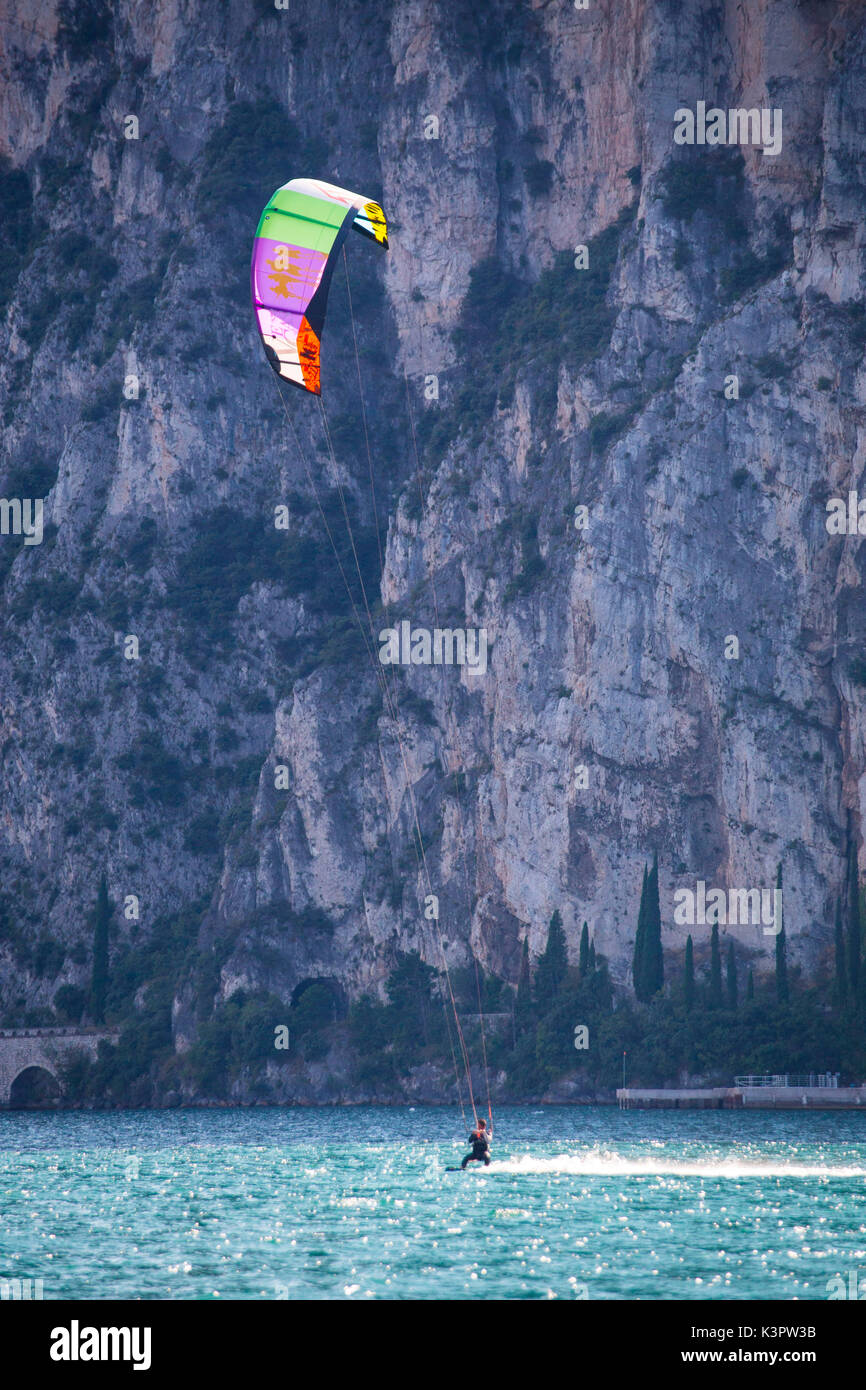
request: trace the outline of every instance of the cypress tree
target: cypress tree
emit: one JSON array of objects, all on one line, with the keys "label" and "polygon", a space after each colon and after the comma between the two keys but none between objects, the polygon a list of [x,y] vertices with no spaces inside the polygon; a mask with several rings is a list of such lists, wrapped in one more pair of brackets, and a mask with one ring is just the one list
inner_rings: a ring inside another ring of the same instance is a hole
[{"label": "cypress tree", "polygon": [[94,917],[94,932],[90,1011],[95,1023],[104,1023],[109,973],[109,929],[113,906],[109,899],[105,874],[101,877]]},{"label": "cypress tree", "polygon": [[635,994],[638,999],[645,999],[644,978],[644,954],[646,931],[647,899],[647,882],[648,876],[646,863],[644,867],[633,958],[633,983]]},{"label": "cypress tree", "polygon": [[515,1002],[515,1026],[517,1034],[527,1030],[532,1021],[530,959],[528,941],[528,936],[524,936],[520,970]]},{"label": "cypress tree", "polygon": [[664,979],[663,956],[661,942],[661,921],[658,878],[658,858],[656,853],[651,871],[644,870],[633,961],[633,978],[636,997],[642,1001],[647,1001],[662,988]]},{"label": "cypress tree", "polygon": [[841,899],[837,899],[835,926],[835,985],[834,990],[837,1003],[843,1003],[847,994],[847,981],[845,940],[843,924]]},{"label": "cypress tree", "polygon": [[550,922],[546,946],[537,966],[535,984],[535,999],[539,1007],[544,1010],[549,1009],[567,983],[568,975],[568,963],[566,939],[559,911],[555,910]]},{"label": "cypress tree", "polygon": [[783,927],[776,938],[775,956],[776,966],[776,991],[778,1002],[783,1003],[788,1002],[789,994],[787,968],[785,931]]},{"label": "cypress tree", "polygon": [[664,968],[661,938],[661,921],[659,883],[658,856],[656,852],[647,883],[647,892],[648,900],[644,956],[646,989],[648,998],[661,990],[664,982]]},{"label": "cypress tree", "polygon": [[716,1008],[721,1007],[723,1001],[722,990],[722,980],[721,961],[718,922],[713,922],[711,937],[711,955],[709,1001],[711,1007]]},{"label": "cypress tree", "polygon": [[695,987],[693,943],[690,933],[687,937],[685,953],[684,980],[684,991],[685,1007],[687,1011],[691,1010],[694,1003]]},{"label": "cypress tree", "polygon": [[589,970],[589,942],[588,925],[586,921],[583,924],[580,940],[579,955],[579,973],[581,978],[585,977]]},{"label": "cypress tree", "polygon": [[853,834],[849,834],[848,875],[848,924],[847,959],[848,979],[851,995],[856,998],[859,989],[861,957],[861,932],[859,890],[859,881],[856,844]]},{"label": "cypress tree", "polygon": [[748,976],[747,989],[746,997],[748,1001],[754,1001],[754,981],[752,968],[750,968]]},{"label": "cypress tree", "polygon": [[[789,994],[788,985],[786,944],[784,922],[784,914],[782,910],[781,916],[782,926],[776,937],[775,954],[776,978],[776,991],[778,1002],[783,1003],[788,1002]],[[782,867],[780,862],[777,872],[776,889],[782,891]]]},{"label": "cypress tree", "polygon": [[738,989],[736,965],[733,940],[729,940],[726,967],[726,982],[727,1004],[729,1009],[736,1010],[738,1003]]},{"label": "cypress tree", "polygon": [[589,965],[589,972],[592,973],[597,969],[596,953],[594,943],[591,939],[589,946],[589,955],[588,959]]}]

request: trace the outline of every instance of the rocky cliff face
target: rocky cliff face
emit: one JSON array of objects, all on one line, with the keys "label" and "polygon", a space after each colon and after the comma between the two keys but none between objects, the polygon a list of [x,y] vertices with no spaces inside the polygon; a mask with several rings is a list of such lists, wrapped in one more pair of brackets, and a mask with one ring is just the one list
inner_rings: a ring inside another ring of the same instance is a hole
[{"label": "rocky cliff face", "polygon": [[[205,1004],[242,986],[289,996],[307,979],[327,978],[344,998],[379,988],[400,951],[482,965],[514,984],[524,935],[537,954],[558,907],[573,950],[584,919],[621,985],[628,978],[643,863],[659,852],[665,946],[672,967],[686,935],[673,916],[677,888],[771,888],[782,863],[789,954],[808,974],[824,968],[851,847],[859,844],[866,740],[860,538],[827,533],[826,501],[860,487],[864,461],[866,34],[862,5],[841,0],[642,0],[436,2],[192,5],[1,0],[3,497],[46,498],[43,543],[2,536],[3,1012],[14,1023],[89,979],[90,912],[102,872],[119,907],[113,957],[128,992],[174,968],[176,1037],[184,1047]],[[359,241],[346,249],[362,384],[359,388],[345,268],[337,267],[323,346],[323,417],[312,397],[279,400],[248,310],[248,254],[258,212],[277,183],[312,172],[380,199],[392,226],[388,255]],[[488,670],[379,665],[378,631],[401,623],[486,631]],[[676,144],[676,112],[709,108],[781,111],[782,146]],[[771,964],[773,940],[759,924],[728,927],[758,971]],[[362,646],[317,503],[322,502],[374,660]],[[341,490],[367,582],[372,639],[347,537]],[[288,506],[289,531],[274,529],[277,506]]]}]

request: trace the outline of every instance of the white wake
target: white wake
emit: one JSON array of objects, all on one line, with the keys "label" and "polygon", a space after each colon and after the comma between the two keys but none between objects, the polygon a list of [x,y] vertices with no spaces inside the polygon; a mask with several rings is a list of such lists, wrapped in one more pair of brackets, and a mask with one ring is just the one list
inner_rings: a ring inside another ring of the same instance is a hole
[{"label": "white wake", "polygon": [[832,1166],[820,1164],[805,1164],[776,1159],[753,1161],[735,1159],[669,1160],[659,1157],[634,1158],[595,1152],[580,1155],[564,1154],[541,1158],[523,1155],[501,1160],[494,1160],[486,1171],[491,1174],[569,1174],[586,1177],[668,1176],[719,1179],[763,1178],[866,1179],[866,1168],[854,1166]]}]

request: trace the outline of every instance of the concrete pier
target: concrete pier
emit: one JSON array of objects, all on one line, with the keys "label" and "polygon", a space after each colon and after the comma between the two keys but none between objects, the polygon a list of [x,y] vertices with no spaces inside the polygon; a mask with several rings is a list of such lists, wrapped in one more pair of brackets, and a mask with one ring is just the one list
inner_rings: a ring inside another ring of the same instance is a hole
[{"label": "concrete pier", "polygon": [[756,1086],[700,1089],[642,1089],[628,1088],[616,1090],[617,1100],[621,1109],[757,1109],[816,1110],[866,1109],[866,1086],[850,1087]]},{"label": "concrete pier", "polygon": [[617,1090],[617,1099],[621,1109],[714,1109],[743,1108],[742,1093],[734,1088],[688,1089],[640,1089],[629,1088]]}]

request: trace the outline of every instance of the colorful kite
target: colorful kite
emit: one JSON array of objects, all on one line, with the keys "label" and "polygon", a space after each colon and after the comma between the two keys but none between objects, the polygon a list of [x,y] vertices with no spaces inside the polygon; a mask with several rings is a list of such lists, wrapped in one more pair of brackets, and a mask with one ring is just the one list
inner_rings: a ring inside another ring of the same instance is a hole
[{"label": "colorful kite", "polygon": [[257,322],[269,362],[280,377],[307,391],[320,395],[320,344],[331,277],[336,258],[350,227],[388,248],[387,229],[383,211],[377,203],[349,191],[317,180],[303,178],[290,181],[274,192],[260,219],[253,246],[251,270],[251,291]]}]

